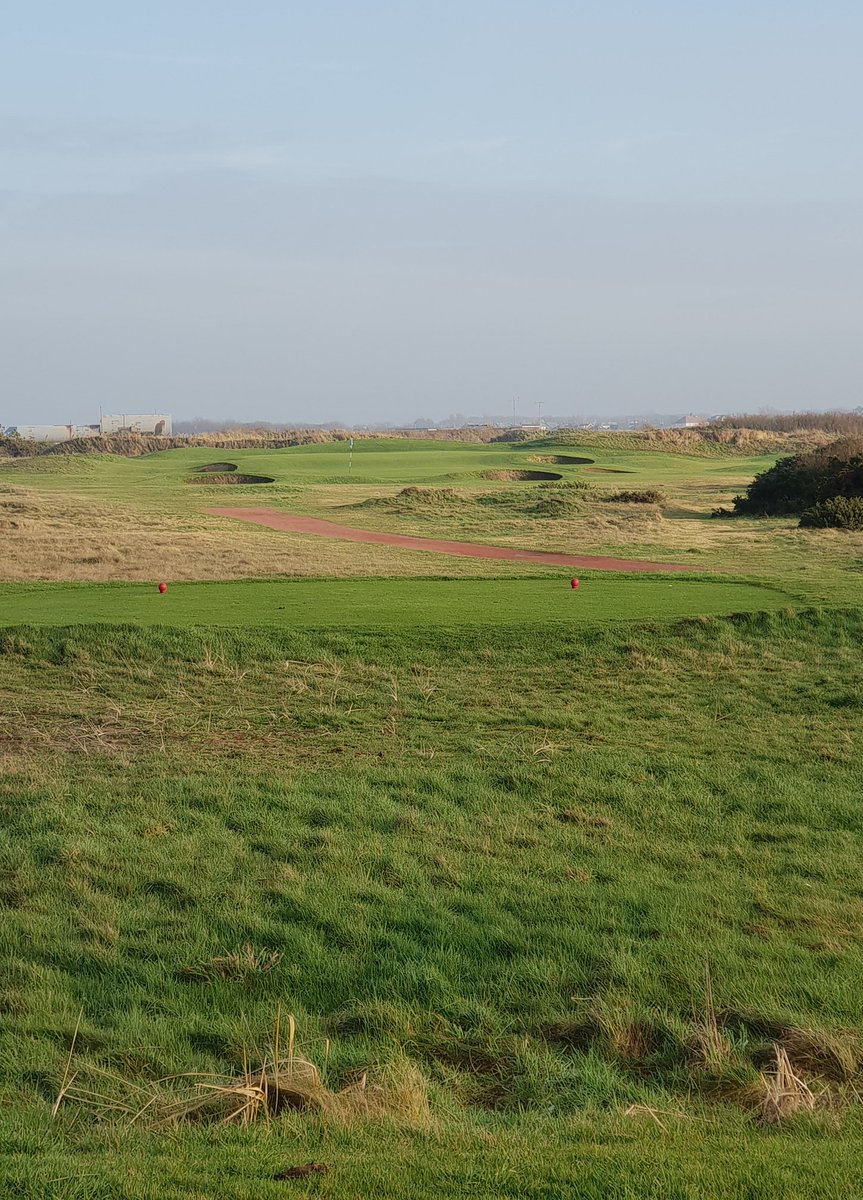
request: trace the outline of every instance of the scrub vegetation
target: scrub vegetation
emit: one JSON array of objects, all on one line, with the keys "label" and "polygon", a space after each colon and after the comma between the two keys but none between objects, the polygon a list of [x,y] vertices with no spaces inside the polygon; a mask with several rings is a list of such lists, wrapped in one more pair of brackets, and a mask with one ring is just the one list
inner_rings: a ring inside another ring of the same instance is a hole
[{"label": "scrub vegetation", "polygon": [[756,476],[743,495],[735,497],[733,512],[761,516],[804,514],[801,524],[811,526],[829,526],[854,529],[863,527],[858,511],[863,503],[863,437],[848,437],[812,451],[781,459],[770,469]]}]

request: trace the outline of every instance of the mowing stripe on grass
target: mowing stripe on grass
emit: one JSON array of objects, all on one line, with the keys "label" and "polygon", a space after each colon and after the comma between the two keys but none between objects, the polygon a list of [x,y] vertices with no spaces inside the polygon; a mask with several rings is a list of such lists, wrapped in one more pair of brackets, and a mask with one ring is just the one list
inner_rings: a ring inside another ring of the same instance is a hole
[{"label": "mowing stripe on grass", "polygon": [[294,628],[501,625],[556,623],[596,624],[608,621],[670,619],[697,615],[780,609],[796,603],[796,597],[775,587],[740,581],[595,575],[583,579],[579,591],[571,590],[568,579],[425,580],[421,579],[299,580],[239,581],[172,584],[163,596],[154,584],[9,584],[0,586],[0,623],[49,625],[99,622],[152,625],[283,626]]}]

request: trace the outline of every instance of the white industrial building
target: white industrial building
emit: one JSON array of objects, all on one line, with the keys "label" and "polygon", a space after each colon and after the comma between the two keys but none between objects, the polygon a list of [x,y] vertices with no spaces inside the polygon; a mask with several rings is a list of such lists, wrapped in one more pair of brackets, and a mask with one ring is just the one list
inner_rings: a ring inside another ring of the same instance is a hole
[{"label": "white industrial building", "polygon": [[63,442],[81,438],[130,434],[167,437],[172,435],[172,417],[166,414],[125,415],[112,415],[104,414],[97,425],[26,425],[9,427],[4,431],[6,436],[15,436],[27,440],[46,442]]},{"label": "white industrial building", "polygon": [[170,415],[162,414],[149,414],[147,415],[101,415],[99,430],[102,435],[107,436],[132,433],[154,436],[172,436],[172,419]]}]

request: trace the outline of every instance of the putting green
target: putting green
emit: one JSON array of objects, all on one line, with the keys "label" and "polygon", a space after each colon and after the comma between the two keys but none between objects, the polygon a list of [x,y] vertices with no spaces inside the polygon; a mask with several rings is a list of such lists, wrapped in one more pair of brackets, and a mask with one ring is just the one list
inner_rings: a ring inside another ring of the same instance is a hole
[{"label": "putting green", "polygon": [[295,628],[381,627],[528,624],[540,622],[602,623],[607,621],[664,619],[707,614],[722,615],[740,611],[777,610],[799,602],[797,598],[779,588],[744,582],[657,576],[587,575],[576,592],[571,589],[567,576],[558,579],[436,580],[421,579],[301,580],[238,581],[172,584],[165,595],[160,595],[155,584],[8,584],[0,586],[0,625],[58,625],[93,623],[242,626],[285,626]]}]

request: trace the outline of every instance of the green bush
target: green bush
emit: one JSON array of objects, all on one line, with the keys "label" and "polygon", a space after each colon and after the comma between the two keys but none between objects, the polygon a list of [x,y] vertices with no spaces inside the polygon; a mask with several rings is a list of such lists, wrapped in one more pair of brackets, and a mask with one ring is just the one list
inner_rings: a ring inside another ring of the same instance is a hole
[{"label": "green bush", "polygon": [[839,496],[850,497],[863,496],[863,438],[845,438],[815,450],[779,460],[773,467],[757,476],[747,488],[745,496],[734,497],[735,514],[759,516],[778,516],[802,513],[823,501]]},{"label": "green bush", "polygon": [[838,496],[818,503],[804,511],[799,522],[800,527],[815,528],[836,528],[850,530],[863,530],[863,496]]}]

